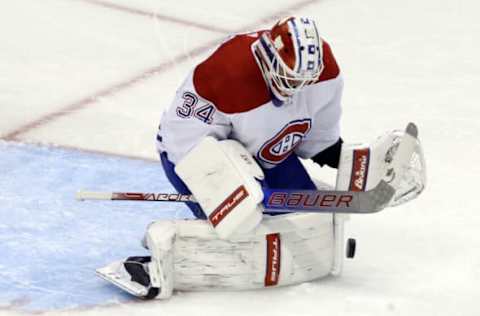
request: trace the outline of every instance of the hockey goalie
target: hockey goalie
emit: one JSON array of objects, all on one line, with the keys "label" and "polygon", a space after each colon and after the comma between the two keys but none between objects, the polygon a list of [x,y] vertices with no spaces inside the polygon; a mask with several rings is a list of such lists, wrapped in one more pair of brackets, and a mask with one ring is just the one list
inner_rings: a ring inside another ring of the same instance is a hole
[{"label": "hockey goalie", "polygon": [[[178,90],[171,106],[163,113],[157,137],[157,146],[167,178],[180,194],[190,194],[195,198],[187,203],[197,220],[162,220],[151,223],[146,230],[142,245],[149,250],[151,256],[131,257],[117,261],[97,270],[101,277],[138,297],[146,299],[170,297],[174,290],[236,290],[291,285],[341,273],[344,248],[343,224],[349,213],[367,213],[403,203],[418,196],[425,188],[425,166],[416,126],[411,122],[405,130],[390,131],[368,143],[352,144],[344,142],[340,136],[341,96],[344,84],[339,68],[328,43],[320,37],[315,22],[308,18],[289,17],[278,21],[271,29],[233,36],[222,44],[205,60],[194,67]],[[329,187],[311,176],[302,164],[302,159],[309,159],[320,165],[337,169],[336,186]]]}]

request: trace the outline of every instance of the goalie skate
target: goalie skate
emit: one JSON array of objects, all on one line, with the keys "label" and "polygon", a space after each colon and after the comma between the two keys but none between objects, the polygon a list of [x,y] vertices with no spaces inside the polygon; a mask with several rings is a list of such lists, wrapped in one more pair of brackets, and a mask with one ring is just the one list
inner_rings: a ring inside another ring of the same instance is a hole
[{"label": "goalie skate", "polygon": [[[129,258],[125,260],[116,261],[102,268],[96,269],[96,274],[103,279],[113,284],[134,296],[145,299],[149,299],[157,296],[159,292],[159,289],[150,286],[150,279],[147,271],[144,270],[143,264],[147,262],[147,260],[143,262],[133,260],[138,258],[142,259],[149,259],[149,257],[135,257],[133,258]],[[137,269],[133,268],[137,265]]]}]

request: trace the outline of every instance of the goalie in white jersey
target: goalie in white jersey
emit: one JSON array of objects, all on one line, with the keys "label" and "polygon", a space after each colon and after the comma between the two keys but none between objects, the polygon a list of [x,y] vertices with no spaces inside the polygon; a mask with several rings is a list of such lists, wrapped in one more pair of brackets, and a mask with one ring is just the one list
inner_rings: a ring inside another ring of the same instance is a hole
[{"label": "goalie in white jersey", "polygon": [[[365,191],[374,188],[382,180],[389,181],[396,191],[395,204],[415,197],[423,190],[425,177],[423,159],[415,125],[410,123],[407,135],[394,131],[384,135],[370,144],[344,144],[340,136],[341,101],[343,82],[340,71],[329,45],[320,37],[314,20],[290,17],[279,21],[272,29],[234,36],[219,46],[209,57],[194,68],[179,89],[172,104],[163,114],[157,138],[157,146],[166,175],[180,194],[192,194],[197,202],[188,204],[195,216],[201,220],[162,220],[152,223],[145,234],[144,245],[152,253],[149,257],[131,257],[97,270],[100,276],[136,296],[144,298],[169,298],[174,290],[246,289],[295,284],[341,272],[343,255],[343,217],[338,214],[296,213],[277,216],[265,215],[264,187],[279,189],[296,189],[292,196],[302,196],[299,190],[315,190],[316,186],[299,160],[303,158],[338,169],[336,189],[343,191]],[[332,203],[331,195],[326,194],[320,199],[310,200],[295,198],[294,210],[299,210],[299,202],[327,206]],[[416,151],[420,167],[415,170],[410,166],[411,151]],[[403,181],[407,169],[413,172]]]},{"label": "goalie in white jersey", "polygon": [[[174,166],[207,135],[219,140],[233,139],[242,144],[260,165],[265,175],[265,185],[276,188],[315,189],[314,185],[298,158],[310,158],[321,165],[338,166],[342,142],[340,134],[341,99],[343,82],[339,68],[328,43],[320,37],[315,23],[312,19],[291,17],[278,22],[272,29],[234,36],[218,47],[209,57],[194,68],[179,89],[172,104],[163,114],[157,138],[157,146],[168,178],[179,192],[187,194],[191,192],[174,171]],[[205,215],[197,204],[189,204],[196,217],[205,219]]]}]

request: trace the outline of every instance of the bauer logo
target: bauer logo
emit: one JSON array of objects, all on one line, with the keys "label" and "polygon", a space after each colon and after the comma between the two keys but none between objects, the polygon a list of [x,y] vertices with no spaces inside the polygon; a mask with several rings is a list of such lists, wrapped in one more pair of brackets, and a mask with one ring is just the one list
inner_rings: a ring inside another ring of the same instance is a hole
[{"label": "bauer logo", "polygon": [[266,248],[267,253],[266,264],[266,273],[264,283],[265,286],[273,286],[278,284],[280,272],[281,248],[280,234],[275,233],[273,234],[269,234],[266,236],[267,250]]},{"label": "bauer logo", "polygon": [[276,209],[302,209],[306,210],[310,209],[327,208],[325,209],[334,208],[349,208],[353,204],[354,196],[350,194],[322,194],[317,191],[298,191],[289,193],[289,192],[271,190],[265,205],[267,208]]},{"label": "bauer logo", "polygon": [[272,164],[278,164],[285,160],[290,154],[301,142],[310,129],[311,127],[311,119],[304,119],[295,121],[289,123],[271,139],[266,142],[261,148],[258,153],[259,160]]},{"label": "bauer logo", "polygon": [[370,151],[368,147],[364,149],[360,149],[354,150],[352,166],[352,174],[349,189],[352,191],[365,191],[368,174],[368,170],[370,155]]},{"label": "bauer logo", "polygon": [[225,217],[249,195],[247,191],[243,185],[239,187],[226,199],[210,214],[209,219],[213,226],[216,227]]}]

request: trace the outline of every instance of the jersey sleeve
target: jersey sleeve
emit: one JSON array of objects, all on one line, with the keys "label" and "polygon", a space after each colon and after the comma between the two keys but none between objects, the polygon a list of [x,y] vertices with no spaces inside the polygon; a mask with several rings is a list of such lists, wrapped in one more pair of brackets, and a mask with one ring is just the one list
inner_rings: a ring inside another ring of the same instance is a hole
[{"label": "jersey sleeve", "polygon": [[169,160],[175,164],[206,136],[212,136],[220,140],[227,139],[231,131],[232,127],[230,119],[228,115],[218,110],[215,104],[201,97],[196,90],[193,81],[193,70],[178,90],[171,105],[164,111],[160,121],[159,130],[157,136],[157,148],[159,152],[166,152]]},{"label": "jersey sleeve", "polygon": [[[309,108],[312,112],[312,128],[295,151],[297,155],[303,158],[311,158],[334,144],[340,139],[340,119],[342,111],[341,104],[341,98],[343,90],[343,77],[339,74],[336,78],[323,82],[321,89],[314,85],[308,88],[307,95]],[[324,103],[323,107],[318,104]],[[325,100],[321,102],[318,100]]]}]

